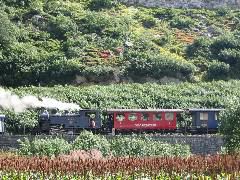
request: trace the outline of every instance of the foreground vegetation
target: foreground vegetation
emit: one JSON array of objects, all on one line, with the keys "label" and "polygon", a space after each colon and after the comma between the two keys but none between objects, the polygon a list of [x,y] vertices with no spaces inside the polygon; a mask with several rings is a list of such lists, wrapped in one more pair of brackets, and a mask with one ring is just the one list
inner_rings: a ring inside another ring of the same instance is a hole
[{"label": "foreground vegetation", "polygon": [[141,137],[133,135],[126,137],[112,137],[106,138],[105,136],[95,135],[90,132],[84,131],[71,143],[68,142],[62,138],[54,137],[47,137],[43,138],[39,137],[35,137],[34,139],[25,139],[20,142],[19,154],[23,155],[40,156],[44,156],[55,157],[64,154],[68,154],[72,151],[83,150],[89,151],[90,150],[96,150],[100,151],[103,156],[115,156],[119,157],[132,156],[140,157],[147,156],[177,156],[186,157],[191,154],[189,145],[185,145],[171,144],[160,142],[162,141],[153,140],[149,137]]},{"label": "foreground vegetation", "polygon": [[42,158],[36,157],[29,158],[23,157],[8,157],[0,156],[0,176],[6,178],[29,178],[38,179],[42,178],[55,179],[60,179],[64,178],[69,179],[80,179],[107,178],[129,179],[144,178],[175,179],[190,177],[188,178],[197,178],[220,179],[225,178],[232,179],[236,179],[240,177],[240,159],[239,155],[216,155],[212,156],[194,156],[187,158],[168,157],[136,158],[116,158],[97,160],[78,160],[74,161],[58,159],[51,159],[43,157]]}]

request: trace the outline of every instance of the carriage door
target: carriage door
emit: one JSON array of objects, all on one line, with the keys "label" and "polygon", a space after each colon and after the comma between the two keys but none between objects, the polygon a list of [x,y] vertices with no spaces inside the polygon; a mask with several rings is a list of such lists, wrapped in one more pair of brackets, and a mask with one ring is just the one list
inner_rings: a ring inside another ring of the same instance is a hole
[{"label": "carriage door", "polygon": [[211,111],[210,113],[209,111],[209,113],[208,128],[211,129],[216,129],[218,126],[218,112]]},{"label": "carriage door", "polygon": [[165,112],[165,119],[167,122],[167,127],[165,128],[170,129],[175,129],[176,127],[176,113],[174,112]]}]

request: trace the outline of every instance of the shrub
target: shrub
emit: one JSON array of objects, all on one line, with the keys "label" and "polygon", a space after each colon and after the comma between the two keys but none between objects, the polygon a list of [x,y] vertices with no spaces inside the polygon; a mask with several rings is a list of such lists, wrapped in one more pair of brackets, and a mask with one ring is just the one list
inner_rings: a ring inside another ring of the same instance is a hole
[{"label": "shrub", "polygon": [[240,54],[239,49],[223,49],[225,50],[221,50],[219,55],[219,59],[224,62],[234,66],[235,65],[240,62]]},{"label": "shrub", "polygon": [[172,57],[168,57],[164,55],[153,55],[152,56],[150,52],[146,52],[142,53],[134,54],[130,60],[130,65],[128,71],[137,75],[144,76],[150,76],[156,78],[160,78],[164,76],[167,76],[180,78],[182,77],[179,77],[179,74],[183,76],[188,78],[191,77],[195,70],[195,66],[192,64],[184,60],[176,60],[176,59]]},{"label": "shrub", "polygon": [[104,156],[108,155],[110,152],[110,145],[107,140],[107,139],[98,135],[95,135],[91,132],[87,131],[83,131],[74,141],[72,145],[74,150],[89,150],[96,149],[100,151],[101,151]]},{"label": "shrub", "polygon": [[225,49],[234,49],[239,47],[240,38],[238,36],[233,33],[227,33],[225,34],[224,34],[213,40],[212,45],[211,43],[210,49],[215,56],[216,57],[220,57],[218,56],[220,52],[221,51]]},{"label": "shrub", "polygon": [[114,0],[91,0],[88,5],[88,7],[90,10],[94,10],[98,11],[104,9],[108,9],[113,7],[116,6],[116,1]]},{"label": "shrub", "polygon": [[115,39],[121,38],[123,35],[124,37],[127,31],[128,33],[131,20],[130,18],[117,16],[114,18],[108,14],[107,13],[99,12],[87,12],[84,17],[79,20],[78,25],[80,31],[87,34],[87,33],[92,34],[90,33],[95,33],[101,36],[108,36]]},{"label": "shrub", "polygon": [[140,137],[133,135],[133,136],[127,137],[123,137],[123,136],[119,137],[115,137],[110,141],[111,145],[111,148],[113,155],[118,156],[187,156],[191,154],[190,152],[190,148],[188,146],[180,145],[171,145],[167,143],[159,142],[161,141],[151,140],[150,138],[144,137]]},{"label": "shrub", "polygon": [[138,17],[136,18],[140,20],[141,23],[142,21],[143,26],[147,28],[151,28],[155,26],[157,23],[157,19],[150,14],[146,14],[146,13],[139,12],[136,16]]},{"label": "shrub", "polygon": [[70,33],[73,34],[77,32],[77,26],[73,20],[69,17],[61,15],[58,15],[58,16],[51,19],[48,26],[49,26],[49,30],[52,34],[55,37],[61,39],[61,40],[66,38],[66,33]]},{"label": "shrub", "polygon": [[191,58],[194,57],[205,57],[209,59],[211,57],[211,53],[209,49],[209,48],[211,44],[211,40],[207,38],[201,37],[197,39],[196,38],[193,43],[187,46],[186,51],[187,56]]},{"label": "shrub", "polygon": [[171,21],[170,23],[171,27],[180,28],[178,29],[191,28],[193,26],[194,26],[195,23],[193,19],[189,17],[185,16],[175,16]]},{"label": "shrub", "polygon": [[4,13],[0,8],[0,48],[8,45],[14,43],[11,41],[15,41],[16,39],[16,32],[17,32],[15,27],[11,22],[8,17],[6,13]]},{"label": "shrub", "polygon": [[216,79],[227,78],[230,70],[230,68],[229,64],[228,64],[221,62],[216,61],[212,62],[208,68],[207,75],[209,79]]},{"label": "shrub", "polygon": [[236,102],[234,101],[228,100],[228,106],[225,111],[224,111],[219,115],[221,116],[220,118],[221,120],[219,126],[220,131],[225,137],[225,146],[227,151],[230,152],[240,152],[240,123],[239,119],[240,115],[240,105],[237,98],[237,100]]},{"label": "shrub", "polygon": [[24,155],[28,155],[47,156],[56,156],[60,154],[70,153],[69,152],[71,148],[71,145],[66,141],[64,139],[56,138],[50,137],[52,138],[34,138],[32,141],[26,138],[23,141],[19,140],[20,145],[19,152],[20,154]]},{"label": "shrub", "polygon": [[11,5],[19,7],[27,7],[33,2],[38,1],[36,0],[7,0],[3,1],[8,5]]}]

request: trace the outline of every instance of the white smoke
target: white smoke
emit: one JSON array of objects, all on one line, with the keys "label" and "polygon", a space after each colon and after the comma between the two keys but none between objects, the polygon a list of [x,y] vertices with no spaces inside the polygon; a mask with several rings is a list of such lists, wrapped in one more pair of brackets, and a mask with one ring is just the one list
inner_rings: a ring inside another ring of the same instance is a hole
[{"label": "white smoke", "polygon": [[44,97],[40,100],[36,97],[31,95],[25,96],[21,98],[18,96],[14,94],[13,94],[9,91],[3,90],[5,89],[0,88],[0,107],[4,109],[7,109],[12,110],[15,112],[22,112],[26,110],[28,108],[40,108],[42,107],[51,109],[68,110],[77,110],[81,108],[76,104],[72,103],[66,103],[50,98]]}]

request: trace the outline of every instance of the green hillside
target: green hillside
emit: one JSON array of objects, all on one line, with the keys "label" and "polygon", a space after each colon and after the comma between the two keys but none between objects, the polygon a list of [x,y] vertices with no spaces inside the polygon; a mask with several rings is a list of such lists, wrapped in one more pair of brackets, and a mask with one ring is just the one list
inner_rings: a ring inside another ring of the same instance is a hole
[{"label": "green hillside", "polygon": [[[240,10],[220,9],[211,10],[203,9],[175,9],[157,8],[129,7],[112,0],[7,0],[1,0],[0,8],[0,85],[22,97],[26,95],[34,95],[40,98],[45,97],[54,98],[61,101],[77,103],[81,108],[95,108],[103,110],[109,108],[227,108],[220,122],[221,133],[225,134],[228,139],[229,147],[234,148],[240,144],[239,127],[240,106],[239,102],[240,92],[240,33]],[[10,110],[1,109],[0,113],[7,115],[6,127],[8,132],[17,133],[30,132],[34,126],[38,124],[38,109],[29,109],[25,112],[16,114]],[[164,85],[161,83],[170,82],[183,82],[185,83]],[[77,86],[83,84],[88,86]]]},{"label": "green hillside", "polygon": [[104,83],[127,82],[145,82],[150,81],[159,82],[164,78],[177,78],[177,80],[194,82],[199,81],[206,81],[214,79],[222,79],[239,78],[240,42],[239,24],[240,20],[240,10],[219,9],[215,10],[195,9],[149,9],[141,7],[128,7],[110,0],[71,0],[67,1],[61,0],[57,1],[37,0],[5,0],[1,2],[0,17],[0,84],[6,86],[40,85],[45,86],[60,84]]}]

